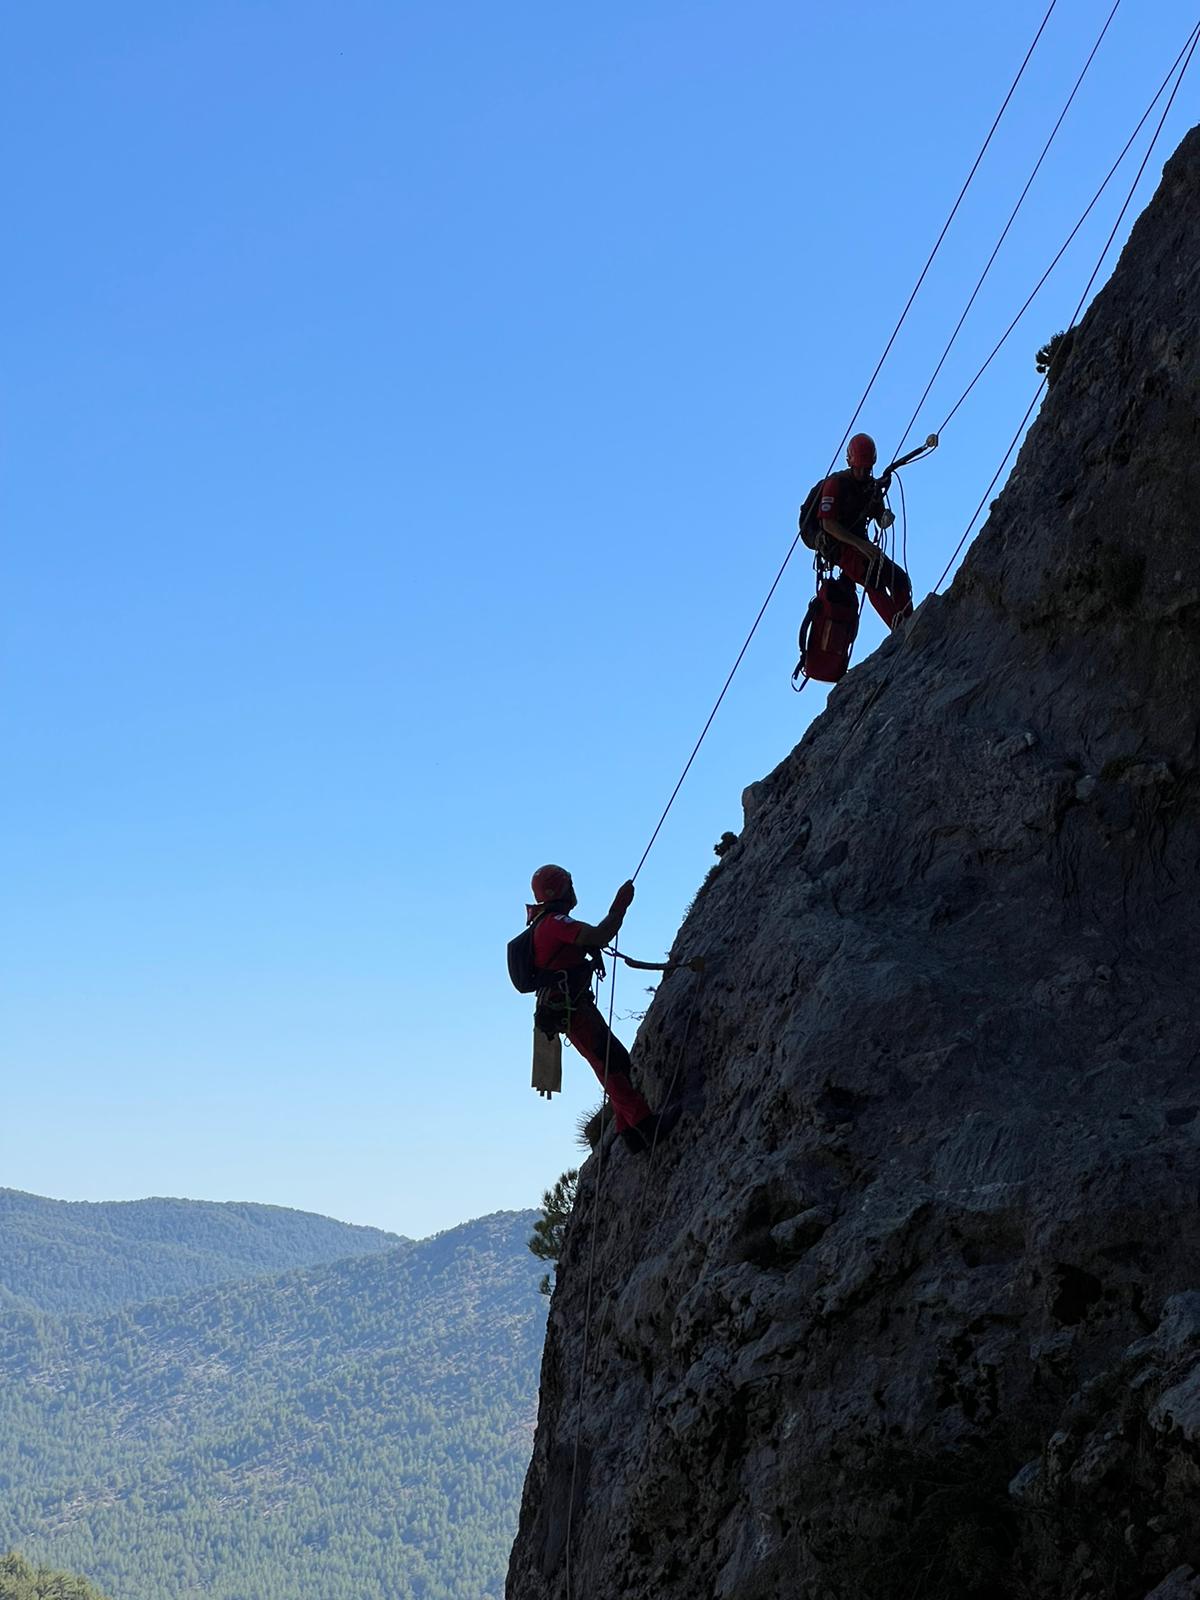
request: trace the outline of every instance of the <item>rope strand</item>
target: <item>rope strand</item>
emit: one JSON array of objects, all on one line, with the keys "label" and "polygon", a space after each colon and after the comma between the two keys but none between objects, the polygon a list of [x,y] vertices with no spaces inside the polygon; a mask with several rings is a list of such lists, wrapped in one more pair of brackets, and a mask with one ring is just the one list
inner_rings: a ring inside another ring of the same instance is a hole
[{"label": "rope strand", "polygon": [[944,431],[1004,345],[1069,247],[1115,175],[1185,56],[1194,43],[1200,23],[1188,37],[1116,159],[1065,240],[1004,332],[942,422],[938,433]]},{"label": "rope strand", "polygon": [[615,963],[611,972],[608,1018],[608,1034],[606,1038],[600,1124],[600,1134],[596,1184],[593,1199],[593,1213],[585,1299],[585,1308],[577,1403],[576,1429],[573,1450],[564,1546],[566,1600],[571,1600],[571,1539],[582,1431],[583,1405],[587,1372],[600,1201],[604,1168],[604,1108],[608,1103],[608,1081],[616,987],[616,967]]},{"label": "rope strand", "polygon": [[[955,200],[858,403],[826,473],[832,470],[876,381],[965,196],[1054,10],[1057,0],[1051,1]],[[800,541],[800,535],[797,531],[733,664],[674,788],[633,873],[635,883],[651,851],[751,643]]]},{"label": "rope strand", "polygon": [[[1072,317],[1072,326],[1076,322],[1135,193],[1200,40],[1200,22],[1196,23],[1188,42],[1175,61],[1164,85],[1178,69],[1178,77],[1120,211],[1100,253]],[[921,625],[921,618],[917,615],[905,634],[889,668],[870,693],[848,729],[831,762],[824,766],[821,777],[804,803],[810,806],[820,793],[831,771],[836,768],[855,733],[876,701],[892,680],[900,660]],[[1048,379],[1043,377],[1035,390],[1032,398],[989,483],[967,523],[955,549],[930,593],[937,594],[964,545],[977,518],[1019,442]],[[1138,125],[1139,130],[1146,119],[1144,115]]]},{"label": "rope strand", "polygon": [[968,190],[1005,112],[1017,88],[1058,0],[1050,0],[1050,4],[1001,105],[935,243],[859,402],[834,457],[836,461],[847,441],[891,349]]},{"label": "rope strand", "polygon": [[[593,1198],[592,1228],[588,1261],[584,1327],[578,1388],[576,1429],[574,1441],[565,1538],[565,1584],[566,1584],[566,1600],[572,1600],[571,1538],[573,1529],[575,1496],[577,1488],[579,1460],[581,1449],[583,1402],[585,1392],[593,1305],[595,1263],[598,1233],[600,1199],[604,1171],[604,1141],[601,1138],[596,1186]],[[1073,318],[1072,326],[1079,314],[1129,206],[1156,144],[1179,88],[1181,85],[1200,40],[1200,23],[1199,22],[1189,37],[1189,42],[1176,60],[1163,88],[1178,66],[1181,69],[1145,155],[1122,207],[1106,241],[1078,304]],[[799,541],[799,534],[795,537],[718,697],[633,875],[635,880],[644,865]],[[1005,108],[1011,98],[1057,0],[1052,0],[1036,36],[968,176],[968,177],[846,431],[847,438],[915,297],[917,291],[944,237],[951,221],[993,135]],[[839,763],[854,734],[883,691],[891,681],[903,652],[909,645],[921,619],[916,618],[908,632],[902,637],[900,647],[890,667],[868,696],[843,739],[834,757],[834,762],[825,764],[818,784],[813,788],[806,803],[809,805],[818,796],[831,770]],[[962,548],[976,519],[1016,447],[1047,380],[1042,379],[987,488],[973,513],[942,575],[940,577],[932,592],[937,593]],[[613,1017],[615,1012],[616,968],[613,968],[608,1012],[608,1037],[606,1040],[602,1107],[606,1104]],[[670,1086],[673,1089],[694,1015],[702,976],[698,975],[679,1056]],[[1139,122],[1130,143],[1140,129],[1161,94],[1162,88]],[[649,1164],[646,1172],[646,1182],[653,1162],[657,1142],[657,1131],[649,1153]],[[902,513],[904,517],[905,542],[906,540],[906,510],[903,497],[903,485],[900,486]],[[1098,191],[1096,200],[1108,180],[1101,186],[1101,191]],[[1124,158],[1124,150],[1117,163]],[[966,391],[968,394],[976,379]],[[645,1182],[643,1186],[643,1200],[645,1195]],[[1070,237],[1073,237],[1075,229]],[[967,304],[970,310],[970,302]]]},{"label": "rope strand", "polygon": [[986,280],[1004,242],[1070,109],[1122,1],[1115,1],[1033,167],[958,320],[892,455],[893,460],[901,454],[923,405],[928,397]]}]

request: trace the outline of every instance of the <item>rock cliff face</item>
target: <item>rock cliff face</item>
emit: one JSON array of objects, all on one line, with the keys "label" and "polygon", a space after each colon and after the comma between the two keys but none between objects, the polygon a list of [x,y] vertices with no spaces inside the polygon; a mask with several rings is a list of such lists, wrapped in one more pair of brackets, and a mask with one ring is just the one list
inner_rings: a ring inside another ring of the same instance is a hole
[{"label": "rock cliff face", "polygon": [[[709,972],[666,979],[643,1027],[634,1063],[653,1096],[681,1073],[690,1115],[649,1166],[616,1145],[586,1164],[549,1324],[538,1432],[507,1589],[511,1600],[887,1600],[1200,1596],[1200,749],[1200,128],[1173,157],[1108,286],[1087,314],[1010,479],[952,588],[843,681],[796,751],[745,795],[746,827],[690,910],[676,948],[709,955]],[[586,1371],[583,1365],[593,1227],[597,1217]]]}]

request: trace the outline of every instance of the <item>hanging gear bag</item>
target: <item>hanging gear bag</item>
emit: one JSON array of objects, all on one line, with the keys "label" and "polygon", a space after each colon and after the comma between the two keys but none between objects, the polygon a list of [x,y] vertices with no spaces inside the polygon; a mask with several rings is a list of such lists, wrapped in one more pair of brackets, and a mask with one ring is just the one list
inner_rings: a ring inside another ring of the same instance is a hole
[{"label": "hanging gear bag", "polygon": [[553,1094],[562,1091],[562,1041],[558,1032],[547,1033],[535,1023],[533,1041],[531,1085],[541,1096],[549,1100]]},{"label": "hanging gear bag", "polygon": [[830,683],[837,683],[847,670],[859,623],[859,607],[854,583],[846,577],[826,577],[820,581],[817,593],[808,608],[799,631],[800,658],[792,675],[793,687],[799,677]]}]

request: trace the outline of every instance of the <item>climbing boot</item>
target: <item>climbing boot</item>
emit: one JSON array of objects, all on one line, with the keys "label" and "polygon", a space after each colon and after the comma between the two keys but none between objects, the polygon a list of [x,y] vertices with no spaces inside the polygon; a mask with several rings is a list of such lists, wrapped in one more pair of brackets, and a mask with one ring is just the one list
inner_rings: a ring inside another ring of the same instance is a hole
[{"label": "climbing boot", "polygon": [[683,1109],[680,1102],[675,1101],[644,1118],[631,1128],[624,1130],[622,1137],[629,1148],[636,1153],[647,1153],[665,1141],[680,1119]]},{"label": "climbing boot", "polygon": [[649,1145],[641,1130],[651,1122],[652,1118],[646,1118],[640,1123],[621,1130],[620,1137],[626,1146],[635,1154],[644,1154],[649,1149]]}]

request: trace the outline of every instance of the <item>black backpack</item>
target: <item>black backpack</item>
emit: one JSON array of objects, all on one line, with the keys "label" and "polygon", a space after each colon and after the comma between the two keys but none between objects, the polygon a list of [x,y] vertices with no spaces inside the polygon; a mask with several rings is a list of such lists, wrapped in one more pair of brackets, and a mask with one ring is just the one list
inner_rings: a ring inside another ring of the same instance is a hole
[{"label": "black backpack", "polygon": [[534,993],[547,985],[552,977],[535,966],[533,938],[534,930],[542,917],[538,916],[523,931],[507,944],[508,971],[511,981],[520,994]]},{"label": "black backpack", "polygon": [[815,483],[806,496],[801,508],[799,518],[799,532],[802,542],[810,549],[816,551],[821,532],[818,508],[822,488],[827,479],[823,478]]}]

